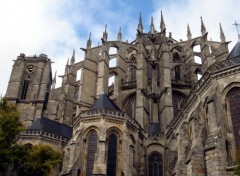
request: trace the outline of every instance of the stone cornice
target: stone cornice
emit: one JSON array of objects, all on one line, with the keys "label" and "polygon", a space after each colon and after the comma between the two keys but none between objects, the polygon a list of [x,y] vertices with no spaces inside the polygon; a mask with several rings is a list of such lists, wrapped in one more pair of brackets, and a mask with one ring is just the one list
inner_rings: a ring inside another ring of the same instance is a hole
[{"label": "stone cornice", "polygon": [[64,137],[54,134],[40,130],[33,130],[27,129],[29,130],[26,130],[22,132],[21,132],[19,136],[17,136],[16,140],[23,139],[21,140],[28,139],[32,139],[30,140],[35,139],[44,141],[57,145],[55,144],[63,143],[65,145],[69,140],[69,138]]},{"label": "stone cornice", "polygon": [[94,110],[90,110],[82,111],[79,116],[78,119],[74,125],[74,126],[78,124],[78,121],[83,122],[87,122],[100,121],[102,117],[103,118],[107,121],[115,123],[124,123],[125,121],[131,126],[137,129],[141,129],[141,127],[139,123],[134,119],[130,117],[125,113],[123,113],[119,111],[110,110],[106,109],[96,109]]}]

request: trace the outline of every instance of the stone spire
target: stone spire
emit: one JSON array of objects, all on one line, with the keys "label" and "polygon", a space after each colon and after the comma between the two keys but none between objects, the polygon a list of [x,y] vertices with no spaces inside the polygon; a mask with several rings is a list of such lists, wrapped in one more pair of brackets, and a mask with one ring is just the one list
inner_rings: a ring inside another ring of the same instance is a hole
[{"label": "stone spire", "polygon": [[105,26],[105,30],[103,34],[103,40],[106,41],[107,41],[108,36],[107,29],[107,23]]},{"label": "stone spire", "polygon": [[56,78],[57,72],[56,70],[55,73],[54,77],[52,81],[52,90],[55,89],[56,82]]},{"label": "stone spire", "polygon": [[117,37],[118,41],[122,41],[122,37],[121,28],[120,26],[119,29],[118,36]]},{"label": "stone spire", "polygon": [[140,13],[138,26],[138,30],[141,32],[143,32],[143,27],[142,22],[141,11]]},{"label": "stone spire", "polygon": [[189,24],[187,24],[187,36],[188,40],[192,39],[192,35],[190,29]]},{"label": "stone spire", "polygon": [[225,35],[222,28],[221,23],[219,23],[220,27],[220,36],[221,42],[225,42],[226,41],[225,36]]},{"label": "stone spire", "polygon": [[65,68],[65,76],[68,72],[69,60],[69,58],[68,58]]},{"label": "stone spire", "polygon": [[73,65],[75,62],[75,49],[73,49],[73,52],[72,57],[70,61],[70,65]]},{"label": "stone spire", "polygon": [[90,31],[89,38],[87,41],[87,47],[88,49],[91,48],[91,42],[92,44],[91,37],[91,33]]},{"label": "stone spire", "polygon": [[202,19],[202,17],[200,17],[201,19],[201,31],[202,35],[205,35],[206,33],[206,29]]},{"label": "stone spire", "polygon": [[161,19],[160,26],[161,32],[166,28],[165,25],[165,24],[164,20],[163,15],[161,10]]},{"label": "stone spire", "polygon": [[150,29],[150,33],[155,33],[156,31],[154,27],[153,16],[151,16],[151,22]]}]

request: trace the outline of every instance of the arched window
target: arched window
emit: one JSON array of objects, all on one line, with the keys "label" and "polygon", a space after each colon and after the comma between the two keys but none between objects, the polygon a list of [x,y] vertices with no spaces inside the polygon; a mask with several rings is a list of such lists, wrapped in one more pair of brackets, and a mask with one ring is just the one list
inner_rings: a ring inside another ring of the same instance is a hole
[{"label": "arched window", "polygon": [[181,58],[178,53],[174,53],[173,56],[173,61],[178,62],[182,61],[181,60]]},{"label": "arched window", "polygon": [[181,107],[180,106],[180,105],[182,102],[183,101],[187,98],[181,93],[175,91],[173,92],[172,93],[172,100],[173,106],[174,116],[176,116]]},{"label": "arched window", "polygon": [[147,71],[148,77],[148,85],[151,85],[152,77],[152,68],[151,64],[148,64],[148,73]]},{"label": "arched window", "polygon": [[109,62],[109,68],[112,68],[117,66],[117,59],[118,58],[114,57],[110,59]]},{"label": "arched window", "polygon": [[27,95],[29,85],[29,81],[28,80],[24,80],[23,87],[22,86],[21,100],[25,100]]},{"label": "arched window", "polygon": [[88,176],[92,176],[93,174],[94,164],[95,154],[97,149],[97,145],[98,137],[96,131],[93,130],[89,132],[87,140],[87,156],[86,171],[86,175]]},{"label": "arched window", "polygon": [[132,82],[136,81],[136,67],[132,66],[130,68],[130,75],[131,73],[130,80],[131,78],[130,82]]},{"label": "arched window", "polygon": [[227,100],[229,107],[229,109],[228,107],[230,113],[231,119],[230,118],[231,123],[229,124],[230,126],[230,131],[232,132],[234,139],[236,149],[240,149],[240,133],[239,135],[240,127],[240,115],[239,117],[240,111],[240,88],[238,87],[234,87],[227,93],[226,98],[227,96]]},{"label": "arched window", "polygon": [[107,176],[114,176],[116,175],[117,161],[117,136],[113,133],[112,132],[109,136],[108,143],[108,148],[107,165]]},{"label": "arched window", "polygon": [[115,47],[110,47],[109,50],[109,55],[113,55],[117,54],[117,48]]},{"label": "arched window", "polygon": [[110,86],[114,84],[115,80],[115,75],[114,75],[110,77],[109,76],[108,82],[108,86]]},{"label": "arched window", "polygon": [[135,118],[135,110],[136,100],[134,96],[130,98],[127,103],[125,107],[125,112],[126,110],[127,115],[133,118]]},{"label": "arched window", "polygon": [[157,152],[154,152],[150,154],[148,158],[148,176],[163,176],[163,165],[162,156],[161,154]]},{"label": "arched window", "polygon": [[76,77],[76,81],[79,81],[81,79],[82,69],[82,68],[78,70],[77,73]]},{"label": "arched window", "polygon": [[180,73],[181,75],[180,70],[180,65],[176,65],[174,68],[175,74],[175,80],[180,80],[181,78],[181,77]]}]

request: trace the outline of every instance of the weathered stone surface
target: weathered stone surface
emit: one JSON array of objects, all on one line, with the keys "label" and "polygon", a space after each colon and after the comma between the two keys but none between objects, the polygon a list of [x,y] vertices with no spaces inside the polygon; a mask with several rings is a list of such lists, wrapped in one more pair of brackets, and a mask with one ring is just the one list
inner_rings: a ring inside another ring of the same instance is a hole
[{"label": "weathered stone surface", "polygon": [[[63,152],[63,158],[62,175],[82,176],[88,173],[95,175],[106,175],[112,173],[117,175],[138,176],[153,175],[153,163],[158,165],[159,175],[200,176],[233,175],[233,165],[235,158],[234,153],[239,145],[237,140],[234,126],[238,119],[234,115],[240,107],[240,100],[231,98],[229,92],[234,89],[235,94],[231,93],[231,96],[240,96],[240,57],[227,59],[228,53],[227,42],[207,41],[207,33],[195,38],[188,37],[188,40],[179,42],[167,36],[163,28],[160,33],[152,29],[150,33],[143,33],[140,25],[136,40],[131,43],[123,42],[119,39],[115,41],[107,41],[107,32],[105,31],[102,45],[91,47],[91,38],[87,42],[84,61],[76,62],[74,52],[70,62],[66,65],[61,87],[55,89],[55,82],[56,78],[52,78],[51,61],[46,55],[28,57],[21,53],[14,62],[6,95],[10,102],[17,105],[20,112],[20,119],[28,129],[35,119],[40,116],[71,126],[73,130],[72,138],[64,138],[55,134],[43,133],[39,131],[26,131],[19,136],[18,142],[24,145],[42,143],[50,145],[56,149]],[[102,93],[108,96],[118,109],[111,109],[105,108],[95,109],[91,108]],[[89,136],[94,131],[97,135],[96,143],[91,143]],[[229,100],[236,101],[235,109],[230,106]],[[115,76],[114,82],[110,84],[109,76]],[[194,60],[197,55],[201,60],[200,64]],[[116,66],[111,65],[113,57],[116,59]],[[114,136],[115,142],[110,143],[110,135]],[[195,47],[201,47],[200,53],[195,51]],[[76,80],[78,75],[81,71],[81,80]],[[90,144],[95,145],[96,151],[92,149]],[[114,158],[111,162],[107,158]],[[197,77],[202,74],[201,80]],[[113,47],[115,52],[111,53]]]}]

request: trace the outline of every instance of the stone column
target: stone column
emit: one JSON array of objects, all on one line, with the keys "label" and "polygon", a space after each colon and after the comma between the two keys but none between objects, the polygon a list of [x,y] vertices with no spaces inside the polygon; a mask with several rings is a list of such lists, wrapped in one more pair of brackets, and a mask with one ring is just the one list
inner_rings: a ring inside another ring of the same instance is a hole
[{"label": "stone column", "polygon": [[160,77],[160,91],[161,95],[160,99],[159,108],[160,117],[161,127],[162,130],[165,130],[168,124],[169,124],[173,117],[172,95],[171,85],[171,81],[170,70],[171,70],[170,65],[170,54],[169,54],[167,46],[164,44],[162,46],[162,53],[160,59],[160,73],[159,71]]}]

